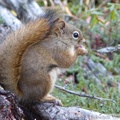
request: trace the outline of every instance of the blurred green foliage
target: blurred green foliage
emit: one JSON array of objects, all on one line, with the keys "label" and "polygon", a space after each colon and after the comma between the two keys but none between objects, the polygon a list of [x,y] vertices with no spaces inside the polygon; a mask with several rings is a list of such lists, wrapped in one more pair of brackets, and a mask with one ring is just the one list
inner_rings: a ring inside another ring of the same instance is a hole
[{"label": "blurred green foliage", "polygon": [[[95,5],[95,7],[89,9],[89,8],[85,6],[84,1],[80,6],[80,2],[79,0],[75,2],[74,1],[69,3],[68,4],[68,5],[70,9],[74,15],[79,17],[80,16],[82,20],[86,20],[85,21],[89,18],[90,18],[90,22],[89,20],[87,31],[88,31],[88,29],[92,32],[99,32],[99,34],[103,40],[108,45],[115,45],[119,43],[120,42],[119,37],[120,39],[119,29],[120,31],[120,4],[112,3],[108,2],[103,8],[99,7],[99,4]],[[91,4],[93,3],[88,3]]]},{"label": "blurred green foliage", "polygon": [[[65,89],[71,90],[77,92],[84,93],[95,96],[103,98],[113,99],[116,103],[108,101],[101,101],[93,99],[87,98],[79,97],[75,95],[72,95],[68,93],[61,91],[55,88],[52,94],[58,98],[62,101],[64,106],[79,106],[83,108],[96,111],[107,114],[119,114],[120,112],[120,91],[119,91],[117,86],[110,86],[108,85],[109,81],[109,77],[108,76],[102,77],[104,76],[100,76],[99,78],[101,81],[101,83],[96,83],[91,77],[91,79],[89,78],[85,79],[84,75],[84,71],[82,68],[78,67],[79,61],[84,62],[81,57],[75,64],[73,67],[68,70],[70,72],[71,70],[71,73],[78,72],[77,76],[77,80],[80,82],[77,84],[71,82],[66,86],[65,82],[65,78],[64,78],[61,80],[57,80],[57,85],[64,86],[65,86]],[[120,75],[119,77],[117,73],[120,73],[119,70],[115,70],[119,68],[120,68],[120,62],[119,64],[120,55],[115,54],[115,58],[111,61],[107,62],[101,58],[98,57],[94,55],[91,55],[91,59],[95,62],[97,63],[99,62],[103,64],[107,69],[109,72],[109,70],[112,72],[116,72],[117,75],[114,76],[113,79],[110,80],[110,83],[117,84],[115,83],[120,82]],[[119,67],[117,66],[118,64],[119,66]]]}]

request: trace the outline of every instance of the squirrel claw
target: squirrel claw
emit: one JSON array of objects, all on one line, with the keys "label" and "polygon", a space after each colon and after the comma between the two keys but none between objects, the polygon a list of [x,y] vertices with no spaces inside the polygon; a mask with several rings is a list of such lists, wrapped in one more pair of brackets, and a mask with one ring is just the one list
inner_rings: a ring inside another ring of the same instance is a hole
[{"label": "squirrel claw", "polygon": [[62,102],[60,101],[62,100],[56,99],[52,100],[54,101],[50,101],[56,105],[61,106],[63,106]]}]

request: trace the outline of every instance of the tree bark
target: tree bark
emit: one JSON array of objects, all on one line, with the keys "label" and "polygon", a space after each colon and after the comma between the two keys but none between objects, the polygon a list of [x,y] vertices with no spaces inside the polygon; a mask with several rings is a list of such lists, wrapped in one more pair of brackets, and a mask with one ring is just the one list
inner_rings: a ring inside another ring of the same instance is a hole
[{"label": "tree bark", "polygon": [[24,118],[23,112],[20,107],[19,108],[15,99],[15,96],[11,93],[7,91],[4,91],[1,87],[0,90],[0,120],[22,120],[20,119]]},{"label": "tree bark", "polygon": [[[79,107],[64,107],[58,106],[53,103],[38,103],[40,104],[33,105],[29,107],[29,111],[28,108],[26,109],[23,108],[24,112],[26,116],[26,120],[34,120],[32,119],[40,120],[38,119],[43,120],[112,120],[116,119],[111,116],[107,115],[106,115],[96,112],[83,109]],[[31,117],[29,116],[30,114],[31,116]]]},{"label": "tree bark", "polygon": [[[26,120],[115,120],[113,119],[117,120],[117,118],[115,118],[111,116],[107,115],[92,111],[83,109],[79,107],[63,107],[59,106],[54,103],[37,103],[31,104],[26,106],[18,104],[14,95],[14,94],[11,93],[7,91],[3,90],[3,88],[0,88],[0,120],[21,120],[25,119]],[[119,120],[119,117],[118,119]]]}]

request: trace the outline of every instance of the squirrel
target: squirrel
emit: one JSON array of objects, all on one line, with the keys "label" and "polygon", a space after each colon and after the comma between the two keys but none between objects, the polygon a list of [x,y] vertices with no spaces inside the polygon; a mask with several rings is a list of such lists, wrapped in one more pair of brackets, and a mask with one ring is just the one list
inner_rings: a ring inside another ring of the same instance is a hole
[{"label": "squirrel", "polygon": [[59,72],[59,68],[67,68],[71,66],[75,61],[79,55],[82,55],[87,53],[87,49],[83,46],[83,42],[85,42],[85,39],[84,39],[81,31],[77,28],[70,24],[65,22],[63,19],[58,16],[58,12],[55,11],[57,10],[48,10],[46,13],[39,18],[35,20],[30,21],[14,32],[11,32],[6,38],[2,44],[0,44],[0,83],[3,88],[12,92],[15,93],[15,94],[20,102],[25,103],[44,101],[48,101],[51,102],[56,101],[61,103],[62,102],[51,95],[49,94],[52,90],[56,81],[58,72]]}]

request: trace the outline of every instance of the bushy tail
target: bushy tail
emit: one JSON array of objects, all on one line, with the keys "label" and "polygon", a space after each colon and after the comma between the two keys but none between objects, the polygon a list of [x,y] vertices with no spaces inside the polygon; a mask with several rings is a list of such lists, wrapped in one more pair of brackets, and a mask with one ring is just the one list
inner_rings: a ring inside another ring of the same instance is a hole
[{"label": "bushy tail", "polygon": [[[17,87],[17,83],[19,79],[20,67],[20,65],[23,53],[27,50],[27,48],[31,46],[33,44],[42,40],[43,40],[50,35],[55,26],[55,20],[57,19],[56,15],[57,16],[56,12],[54,10],[50,10],[52,11],[49,11],[44,15],[40,18],[36,20],[32,21],[31,21],[19,29],[17,31],[10,34],[8,36],[4,42],[0,45],[0,83],[7,89],[9,89],[15,92]],[[15,84],[16,82],[16,86]]]}]

